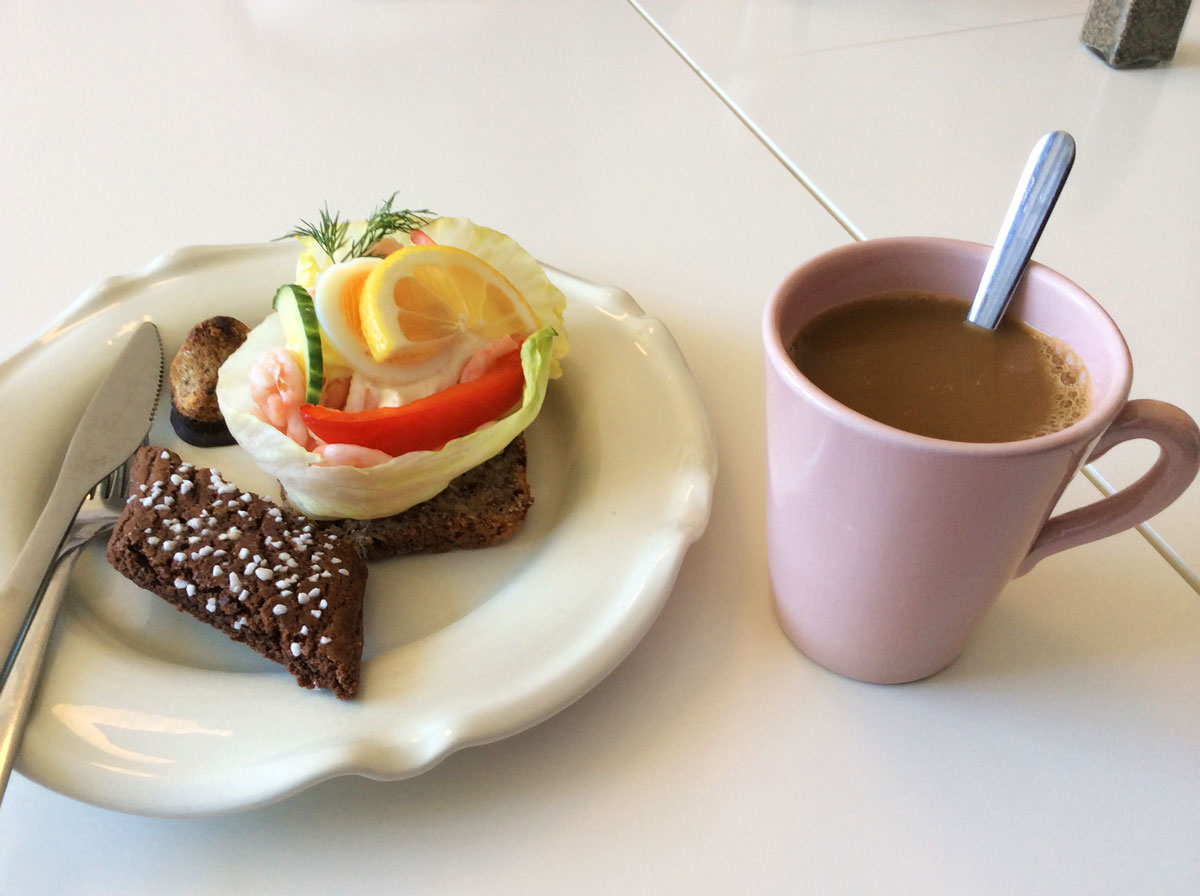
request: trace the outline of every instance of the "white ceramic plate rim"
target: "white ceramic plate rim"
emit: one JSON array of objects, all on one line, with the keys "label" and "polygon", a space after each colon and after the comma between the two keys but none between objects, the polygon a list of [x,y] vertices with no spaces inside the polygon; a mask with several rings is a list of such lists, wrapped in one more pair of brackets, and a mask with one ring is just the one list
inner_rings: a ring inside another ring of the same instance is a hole
[{"label": "white ceramic plate rim", "polygon": [[[554,526],[529,525],[484,564],[507,562],[506,572],[479,580],[490,589],[461,619],[365,658],[362,694],[352,703],[300,689],[279,666],[265,671],[210,668],[131,648],[88,614],[91,603],[140,601],[147,597],[114,574],[99,584],[76,585],[64,611],[17,765],[21,773],[69,797],[114,810],[161,816],[189,816],[246,809],[276,801],[328,778],[351,773],[389,781],[422,773],[456,749],[508,737],[558,712],[596,685],[633,649],[655,619],[672,588],[685,552],[707,527],[716,470],[715,446],[697,386],[671,334],[624,292],[546,268],[568,299],[567,323],[573,345],[562,380],[553,383],[546,410],[530,430],[532,487],[548,496]],[[0,364],[0,413],[23,414],[12,436],[39,449],[13,454],[0,487],[4,506],[30,508],[14,515],[0,546],[0,564],[8,568],[50,485],[76,416],[98,375],[110,365],[125,329],[146,318],[160,325],[169,359],[191,324],[214,313],[236,313],[213,298],[266,309],[273,286],[289,279],[296,252],[286,244],[189,247],[163,256],[135,275],[107,280],[85,293],[44,336]],[[151,438],[171,442],[163,401]],[[79,374],[66,385],[47,372],[65,363]],[[454,553],[419,562],[454,563]]]}]

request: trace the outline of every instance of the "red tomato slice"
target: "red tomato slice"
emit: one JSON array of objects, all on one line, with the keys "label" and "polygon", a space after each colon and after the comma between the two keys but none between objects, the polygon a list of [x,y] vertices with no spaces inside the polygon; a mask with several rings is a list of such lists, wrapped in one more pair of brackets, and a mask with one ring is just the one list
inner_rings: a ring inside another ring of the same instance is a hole
[{"label": "red tomato slice", "polygon": [[519,350],[498,357],[486,372],[472,382],[455,384],[435,394],[399,407],[381,408],[351,413],[306,403],[300,408],[303,420],[313,434],[324,442],[352,444],[379,450],[393,456],[419,450],[437,450],[454,438],[471,433],[480,426],[505,414],[520,401],[525,383]]}]

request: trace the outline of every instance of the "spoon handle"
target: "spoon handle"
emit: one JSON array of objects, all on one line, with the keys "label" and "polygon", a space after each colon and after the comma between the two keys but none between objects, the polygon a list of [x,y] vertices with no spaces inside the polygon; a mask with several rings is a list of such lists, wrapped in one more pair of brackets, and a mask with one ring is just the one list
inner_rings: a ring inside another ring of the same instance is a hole
[{"label": "spoon handle", "polygon": [[997,326],[1012,297],[1074,162],[1075,146],[1073,138],[1065,131],[1055,131],[1041,138],[1034,148],[1008,210],[1000,234],[989,258],[967,318],[968,322],[982,328],[993,329]]}]

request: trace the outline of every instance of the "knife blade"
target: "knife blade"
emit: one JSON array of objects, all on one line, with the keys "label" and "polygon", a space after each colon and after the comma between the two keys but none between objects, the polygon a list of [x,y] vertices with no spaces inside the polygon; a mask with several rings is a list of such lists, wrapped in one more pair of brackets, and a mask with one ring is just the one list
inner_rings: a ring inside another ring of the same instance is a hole
[{"label": "knife blade", "polygon": [[42,581],[88,491],[136,450],[149,429],[162,384],[164,362],[159,332],[153,323],[143,322],[132,331],[115,364],[104,377],[76,426],[53,489],[31,533],[0,591],[0,687],[7,677],[25,631],[40,598]]}]

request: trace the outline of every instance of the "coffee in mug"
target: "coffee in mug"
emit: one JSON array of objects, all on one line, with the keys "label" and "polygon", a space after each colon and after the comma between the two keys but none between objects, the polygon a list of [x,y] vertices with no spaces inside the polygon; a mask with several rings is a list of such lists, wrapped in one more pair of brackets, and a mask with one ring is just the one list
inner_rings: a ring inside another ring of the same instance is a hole
[{"label": "coffee in mug", "polygon": [[1086,416],[1091,399],[1086,367],[1067,344],[1016,319],[1006,316],[993,331],[967,323],[968,302],[959,298],[908,290],[869,297],[827,310],[808,322],[790,343],[789,354],[801,373],[821,390],[850,409],[904,431],[935,438],[963,442],[1004,442],[1028,439],[1064,429]]}]

